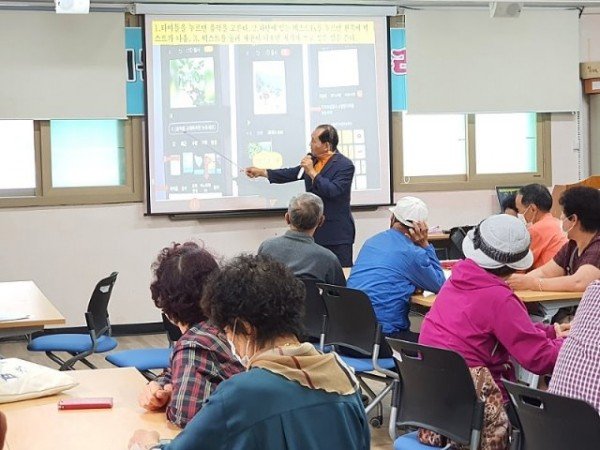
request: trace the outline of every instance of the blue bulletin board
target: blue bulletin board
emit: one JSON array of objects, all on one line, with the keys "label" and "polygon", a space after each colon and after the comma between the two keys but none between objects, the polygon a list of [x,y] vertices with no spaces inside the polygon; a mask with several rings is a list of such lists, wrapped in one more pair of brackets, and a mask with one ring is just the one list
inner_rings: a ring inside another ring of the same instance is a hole
[{"label": "blue bulletin board", "polygon": [[407,64],[406,53],[405,28],[390,28],[390,75],[391,85],[392,107],[392,111],[405,111],[407,102],[406,97],[406,82]]},{"label": "blue bulletin board", "polygon": [[126,91],[127,99],[127,116],[141,116],[145,115],[143,60],[142,31],[141,27],[125,27],[125,38],[127,69],[127,87]]}]

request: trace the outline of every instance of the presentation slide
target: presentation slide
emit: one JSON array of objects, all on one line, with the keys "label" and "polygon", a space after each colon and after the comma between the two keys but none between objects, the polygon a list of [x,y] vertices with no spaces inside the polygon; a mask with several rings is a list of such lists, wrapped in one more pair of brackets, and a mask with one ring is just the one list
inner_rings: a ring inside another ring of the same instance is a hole
[{"label": "presentation slide", "polygon": [[353,161],[356,168],[352,189],[352,205],[382,205],[391,203],[391,178],[389,133],[387,21],[385,17],[323,17],[293,16],[249,17],[145,15],[145,32],[148,114],[148,213],[153,214],[215,213],[285,209],[291,197],[306,190],[302,180],[282,185],[271,185],[265,178],[249,179],[244,173],[244,167],[253,166],[269,169],[296,167],[308,151],[311,133],[318,124],[331,124],[339,131],[338,150]]}]

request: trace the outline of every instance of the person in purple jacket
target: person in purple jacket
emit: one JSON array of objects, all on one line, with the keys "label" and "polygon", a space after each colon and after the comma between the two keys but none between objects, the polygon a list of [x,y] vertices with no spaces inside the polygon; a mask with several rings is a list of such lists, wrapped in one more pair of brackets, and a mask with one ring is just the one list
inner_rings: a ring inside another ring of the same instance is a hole
[{"label": "person in purple jacket", "polygon": [[469,367],[487,367],[502,393],[505,403],[509,400],[501,379],[515,380],[515,373],[511,357],[527,370],[537,374],[544,374],[552,372],[568,326],[548,325],[532,322],[523,303],[506,283],[506,278],[518,270],[524,270],[531,266],[534,257],[529,249],[530,237],[525,224],[516,218],[505,214],[488,217],[467,234],[463,242],[463,251],[467,259],[453,266],[451,277],[442,287],[433,306],[423,321],[419,343],[430,346],[452,350],[462,355]]}]

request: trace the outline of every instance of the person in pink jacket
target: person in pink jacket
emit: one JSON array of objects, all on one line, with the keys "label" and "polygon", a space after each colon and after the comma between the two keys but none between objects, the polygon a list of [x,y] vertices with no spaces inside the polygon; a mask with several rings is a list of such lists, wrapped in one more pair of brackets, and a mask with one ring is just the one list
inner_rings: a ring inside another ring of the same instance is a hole
[{"label": "person in pink jacket", "polygon": [[517,270],[524,270],[531,266],[534,257],[529,249],[530,236],[524,224],[517,218],[504,214],[488,217],[467,234],[463,242],[463,251],[467,259],[453,265],[451,277],[442,287],[433,306],[423,321],[419,340],[420,344],[452,350],[462,355],[469,367],[487,367],[502,393],[505,403],[508,398],[501,379],[515,380],[515,373],[511,357],[526,369],[537,374],[551,373],[556,361],[567,327],[555,326],[532,322],[523,303],[505,282],[506,278]]}]

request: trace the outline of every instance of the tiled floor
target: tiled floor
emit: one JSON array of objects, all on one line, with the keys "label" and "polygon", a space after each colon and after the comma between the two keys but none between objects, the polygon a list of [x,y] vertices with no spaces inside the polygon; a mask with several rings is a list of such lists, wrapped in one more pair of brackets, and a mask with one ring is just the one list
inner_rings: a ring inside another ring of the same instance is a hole
[{"label": "tiled floor", "polygon": [[[57,366],[42,353],[27,352],[25,341],[20,341],[4,342],[0,341],[0,355],[7,357],[15,357],[28,360],[33,362],[55,368]],[[156,334],[152,335],[148,335],[117,337],[119,344],[118,349],[122,350],[147,347],[164,347],[167,343],[166,336],[162,334]],[[384,402],[384,423],[381,428],[375,429],[371,427],[371,450],[390,450],[392,447],[392,442],[388,434],[389,407],[390,401],[387,397]],[[105,361],[103,355],[94,355],[89,358],[98,368],[109,368],[114,366]],[[374,382],[368,382],[376,390],[381,389],[381,384]],[[78,363],[77,367],[81,370],[89,370],[84,366]]]}]

